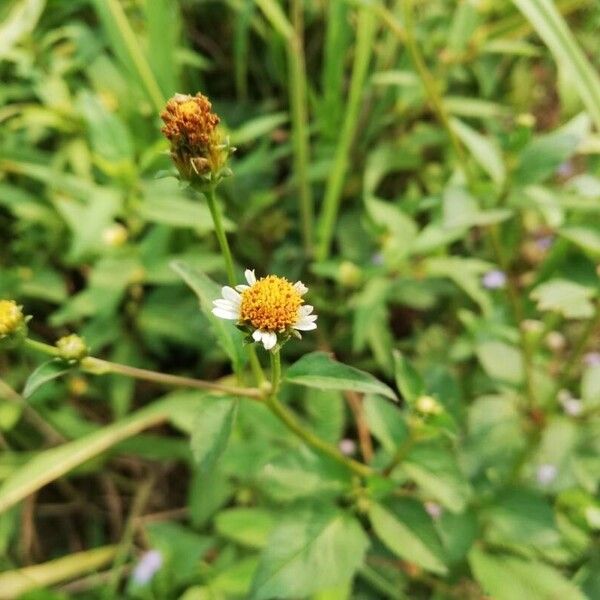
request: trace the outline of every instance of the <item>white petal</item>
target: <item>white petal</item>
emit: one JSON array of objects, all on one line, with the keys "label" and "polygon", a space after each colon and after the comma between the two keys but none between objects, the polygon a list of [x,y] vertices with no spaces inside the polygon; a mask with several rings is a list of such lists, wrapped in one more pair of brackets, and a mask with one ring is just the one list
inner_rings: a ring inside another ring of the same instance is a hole
[{"label": "white petal", "polygon": [[312,305],[302,305],[299,310],[299,314],[303,316],[309,315],[309,314],[313,312],[314,308]]},{"label": "white petal", "polygon": [[249,285],[252,285],[256,283],[256,278],[254,270],[247,269],[246,271],[245,269],[245,276],[247,281]]},{"label": "white petal", "polygon": [[308,290],[308,289],[301,281],[297,281],[293,286],[300,295],[304,295]]},{"label": "white petal", "polygon": [[293,327],[298,330],[303,331],[308,331],[316,329],[318,325],[313,321],[317,318],[314,315],[315,319],[309,317],[299,320]]},{"label": "white petal", "polygon": [[217,307],[212,309],[212,313],[216,316],[224,319],[233,320],[239,320],[239,314],[238,312],[226,310],[222,308]]},{"label": "white petal", "polygon": [[226,310],[237,310],[238,306],[228,300],[222,299],[218,299],[213,301],[214,306],[217,307],[222,308]]},{"label": "white petal", "polygon": [[276,333],[272,332],[262,332],[262,341],[265,349],[268,350],[272,349],[276,345],[277,341],[277,337]]},{"label": "white petal", "polygon": [[248,289],[249,289],[250,286],[244,284],[240,284],[240,285],[235,286],[235,288],[238,292],[242,292]]},{"label": "white petal", "polygon": [[252,335],[253,339],[257,342],[260,342],[262,338],[263,332],[260,330],[255,330]]},{"label": "white petal", "polygon": [[232,288],[228,286],[224,286],[221,291],[222,291],[222,295],[225,299],[238,304],[241,302],[241,295]]}]

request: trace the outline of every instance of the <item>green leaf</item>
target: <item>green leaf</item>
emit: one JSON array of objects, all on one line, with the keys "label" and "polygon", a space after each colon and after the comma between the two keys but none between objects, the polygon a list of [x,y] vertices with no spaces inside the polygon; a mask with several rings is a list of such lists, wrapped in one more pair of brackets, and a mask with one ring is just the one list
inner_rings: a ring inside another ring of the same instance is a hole
[{"label": "green leaf", "polygon": [[276,523],[273,515],[264,509],[258,508],[232,508],[218,514],[215,520],[215,525],[218,532],[222,535],[245,546],[256,548],[261,548],[265,546],[271,531]]},{"label": "green leaf", "polygon": [[552,598],[567,598],[571,600],[585,600],[585,596],[576,585],[568,580],[557,570],[540,562],[515,557],[503,554],[489,554],[474,547],[469,556],[469,561],[475,577],[487,593],[497,600],[548,600]]},{"label": "green leaf", "polygon": [[199,407],[194,419],[194,425],[191,436],[191,447],[194,458],[202,470],[210,470],[224,450],[229,439],[235,418],[238,402],[237,398],[222,398],[211,400],[207,399]]},{"label": "green leaf", "polygon": [[484,314],[489,314],[492,309],[491,301],[488,296],[481,288],[481,276],[486,272],[495,268],[493,264],[474,258],[467,258],[459,256],[450,256],[446,257],[432,257],[427,259],[424,263],[427,274],[431,277],[446,277],[450,279],[468,295],[472,300],[478,304]]},{"label": "green leaf", "polygon": [[477,345],[476,350],[477,356],[483,368],[491,378],[516,385],[522,382],[523,378],[523,363],[521,353],[515,347],[500,341],[489,340],[481,343]]},{"label": "green leaf", "polygon": [[14,45],[18,43],[22,38],[29,34],[34,30],[46,4],[46,0],[21,0],[17,2],[14,2],[9,13],[4,13],[1,15],[3,20],[0,29],[0,56],[3,57],[10,53]]},{"label": "green leaf", "polygon": [[165,421],[181,408],[188,408],[190,404],[196,405],[199,393],[175,395],[153,404],[132,414],[128,417],[85,436],[57,447],[39,452],[30,460],[7,477],[0,488],[0,513],[45,485],[64,475],[85,462],[107,450],[123,440],[133,436],[148,428]]},{"label": "green leaf", "polygon": [[91,572],[98,571],[109,564],[114,558],[117,552],[117,546],[105,546],[82,552],[76,552],[63,557],[40,564],[0,573],[0,598],[5,600],[21,598],[26,592],[53,585],[80,577]]},{"label": "green leaf", "polygon": [[464,510],[471,495],[471,488],[465,476],[462,472],[452,450],[442,443],[435,442],[420,444],[413,448],[401,464],[402,470],[428,495],[453,512],[460,512]]},{"label": "green leaf", "polygon": [[526,17],[553,54],[557,62],[569,70],[572,79],[573,85],[595,123],[597,129],[600,129],[600,79],[596,70],[578,44],[576,39],[554,3],[549,0],[514,0],[515,4]]},{"label": "green leaf", "polygon": [[170,265],[183,279],[199,298],[201,309],[210,322],[219,343],[231,361],[235,372],[241,374],[246,358],[243,348],[243,335],[232,323],[216,317],[212,313],[213,301],[220,297],[220,289],[218,285],[198,269],[183,261],[175,261]]},{"label": "green leaf", "polygon": [[447,568],[425,543],[421,538],[391,512],[379,504],[373,503],[369,510],[369,519],[376,534],[387,547],[395,554],[401,558],[416,564],[429,571],[442,575],[447,573]]},{"label": "green leaf", "polygon": [[519,157],[519,163],[514,175],[516,182],[522,185],[527,185],[540,182],[554,173],[558,166],[573,155],[589,131],[590,123],[586,115],[580,115],[552,133],[534,138],[522,151]]},{"label": "green leaf", "polygon": [[421,395],[425,394],[425,385],[421,377],[403,354],[398,351],[394,351],[394,364],[396,385],[405,401],[409,404],[414,404]]},{"label": "green leaf", "polygon": [[572,281],[561,279],[553,279],[537,286],[531,293],[531,298],[537,302],[538,309],[542,311],[554,311],[562,314],[565,318],[582,319],[591,317],[594,313],[594,305],[589,300],[595,296],[594,290]]},{"label": "green leaf", "polygon": [[500,222],[507,219],[512,215],[512,211],[508,209],[501,209],[482,211],[477,202],[464,188],[456,186],[448,186],[444,192],[443,201],[443,222],[444,228],[452,229],[487,225]]},{"label": "green leaf", "polygon": [[390,454],[395,454],[399,446],[406,440],[408,433],[408,429],[406,425],[401,411],[395,406],[391,404],[386,400],[378,396],[370,395],[365,398],[363,405],[370,431]]},{"label": "green leaf", "polygon": [[56,358],[42,364],[35,369],[27,379],[22,395],[26,399],[30,397],[34,392],[46,383],[62,376],[70,371],[72,367],[62,359]]},{"label": "green leaf", "polygon": [[398,399],[393,390],[370,374],[332,359],[330,355],[323,352],[314,352],[304,356],[289,368],[286,373],[286,380],[293,384],[323,389],[349,390],[358,392],[379,394],[394,400]]},{"label": "green leaf", "polygon": [[344,583],[352,579],[357,568],[361,565],[368,543],[368,539],[355,519],[342,511],[328,507],[315,507],[292,515],[274,530],[262,556],[256,573],[250,598],[256,600],[305,597],[312,593]]},{"label": "green leaf", "polygon": [[497,145],[492,141],[477,131],[456,118],[451,118],[451,125],[455,132],[471,153],[474,158],[496,184],[502,184],[506,177],[506,171],[501,153]]},{"label": "green leaf", "polygon": [[590,254],[594,258],[600,257],[600,232],[597,228],[593,228],[588,226],[567,226],[569,227],[564,227],[559,230],[560,235]]}]

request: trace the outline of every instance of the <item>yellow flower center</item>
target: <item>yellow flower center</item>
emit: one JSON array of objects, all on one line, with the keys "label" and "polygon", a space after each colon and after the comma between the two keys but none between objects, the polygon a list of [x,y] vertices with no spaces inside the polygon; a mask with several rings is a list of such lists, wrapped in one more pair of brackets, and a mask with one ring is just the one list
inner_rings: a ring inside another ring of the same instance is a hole
[{"label": "yellow flower center", "polygon": [[179,109],[181,113],[185,116],[189,117],[194,115],[199,112],[197,104],[195,100],[189,100],[179,105]]},{"label": "yellow flower center", "polygon": [[17,304],[11,300],[0,300],[0,336],[2,336],[14,333],[23,322],[23,313]]},{"label": "yellow flower center", "polygon": [[279,332],[291,327],[297,322],[299,309],[303,301],[302,297],[290,282],[284,278],[271,275],[260,279],[249,288],[242,292],[240,316],[241,321],[248,322],[255,328],[265,331]]}]

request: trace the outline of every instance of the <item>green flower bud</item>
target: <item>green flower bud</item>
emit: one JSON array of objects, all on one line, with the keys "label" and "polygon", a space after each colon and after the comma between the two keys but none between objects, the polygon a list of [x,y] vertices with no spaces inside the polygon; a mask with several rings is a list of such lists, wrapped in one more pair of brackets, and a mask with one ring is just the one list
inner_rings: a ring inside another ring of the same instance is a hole
[{"label": "green flower bud", "polygon": [[416,407],[417,411],[425,415],[436,415],[442,412],[442,407],[436,399],[431,396],[423,395],[418,398],[416,402]]},{"label": "green flower bud", "polygon": [[60,358],[70,362],[79,362],[88,355],[89,350],[84,341],[81,337],[75,334],[71,334],[60,338],[56,344],[57,350],[58,348]]}]

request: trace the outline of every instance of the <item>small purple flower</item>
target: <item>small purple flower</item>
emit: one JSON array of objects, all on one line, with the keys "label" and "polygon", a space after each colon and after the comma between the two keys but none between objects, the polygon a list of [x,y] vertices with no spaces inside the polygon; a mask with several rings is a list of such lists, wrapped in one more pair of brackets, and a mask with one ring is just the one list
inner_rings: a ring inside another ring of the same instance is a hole
[{"label": "small purple flower", "polygon": [[560,177],[566,179],[572,177],[575,173],[575,169],[573,163],[570,161],[566,161],[559,165],[556,170],[556,174]]},{"label": "small purple flower", "polygon": [[583,361],[585,365],[589,367],[596,366],[600,366],[600,352],[592,352],[585,354]]},{"label": "small purple flower", "polygon": [[374,254],[373,254],[371,258],[371,263],[376,266],[382,266],[384,263],[384,257],[382,252],[378,252]]},{"label": "small purple flower", "polygon": [[549,250],[554,242],[554,236],[550,235],[537,238],[535,242],[537,247],[541,250],[545,251]]},{"label": "small purple flower", "polygon": [[339,442],[339,449],[345,456],[349,456],[355,454],[356,450],[356,443],[351,439],[344,439]]},{"label": "small purple flower", "polygon": [[424,503],[424,507],[426,511],[433,520],[438,520],[442,516],[443,512],[443,508],[438,504],[429,500]]},{"label": "small purple flower", "polygon": [[485,288],[491,290],[499,289],[504,287],[506,283],[506,275],[503,271],[499,270],[493,270],[484,274],[482,278],[482,283]]},{"label": "small purple flower", "polygon": [[163,557],[160,551],[154,550],[150,550],[141,556],[132,573],[132,578],[135,583],[139,585],[147,585],[152,579],[156,573],[161,567],[163,563]]},{"label": "small purple flower", "polygon": [[536,474],[536,478],[539,484],[543,486],[547,486],[551,484],[555,479],[557,475],[558,471],[557,467],[552,464],[541,464],[537,469]]}]

